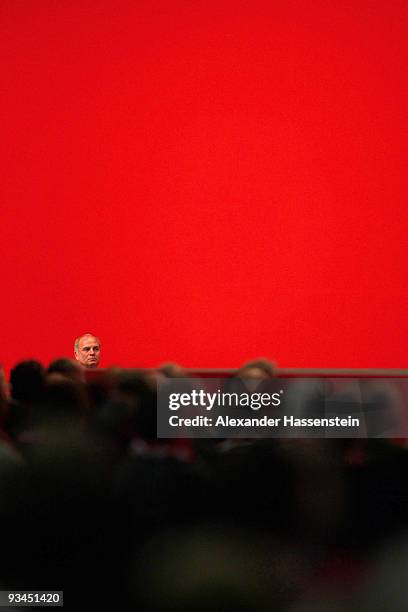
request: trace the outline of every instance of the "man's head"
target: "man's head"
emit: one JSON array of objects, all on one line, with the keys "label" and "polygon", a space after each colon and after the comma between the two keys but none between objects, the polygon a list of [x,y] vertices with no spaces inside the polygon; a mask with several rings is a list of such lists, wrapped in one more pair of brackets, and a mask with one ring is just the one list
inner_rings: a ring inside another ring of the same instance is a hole
[{"label": "man's head", "polygon": [[76,338],[74,345],[74,351],[75,359],[83,366],[87,368],[97,368],[100,360],[100,352],[101,344],[99,339],[95,336],[89,333],[88,333]]}]

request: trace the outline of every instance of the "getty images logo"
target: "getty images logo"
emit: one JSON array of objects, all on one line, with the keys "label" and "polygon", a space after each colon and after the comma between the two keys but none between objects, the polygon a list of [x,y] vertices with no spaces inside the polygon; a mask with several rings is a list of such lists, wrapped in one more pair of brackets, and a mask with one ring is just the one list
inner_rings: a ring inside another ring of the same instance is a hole
[{"label": "getty images logo", "polygon": [[211,393],[202,389],[198,390],[195,389],[189,392],[179,393],[169,393],[169,409],[174,411],[184,407],[198,407],[210,411],[215,407],[236,407],[249,408],[255,411],[259,410],[264,407],[276,407],[281,405],[281,395],[285,392],[281,389],[279,392],[271,393],[243,392],[239,393],[235,392],[223,392],[219,389],[215,392]]}]

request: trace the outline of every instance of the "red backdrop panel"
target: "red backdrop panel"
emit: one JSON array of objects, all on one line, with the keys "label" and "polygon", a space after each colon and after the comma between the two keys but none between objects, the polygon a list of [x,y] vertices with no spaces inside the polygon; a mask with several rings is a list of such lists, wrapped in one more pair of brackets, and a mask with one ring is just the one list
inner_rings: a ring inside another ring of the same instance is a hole
[{"label": "red backdrop panel", "polygon": [[194,0],[3,0],[0,5],[1,97],[1,247],[2,279],[0,360],[7,366],[30,355],[45,360],[71,352],[73,337],[89,329],[103,338],[104,365],[150,366],[169,358],[192,367],[233,367],[256,355],[269,356],[285,367],[403,367],[407,365],[408,327],[406,312],[407,208],[408,5],[406,1]]}]

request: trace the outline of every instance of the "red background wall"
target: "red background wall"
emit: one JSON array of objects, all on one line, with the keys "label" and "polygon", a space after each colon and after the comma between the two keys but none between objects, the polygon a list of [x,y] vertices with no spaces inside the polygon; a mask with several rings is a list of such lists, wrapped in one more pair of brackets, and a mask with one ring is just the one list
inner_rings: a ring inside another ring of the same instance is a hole
[{"label": "red background wall", "polygon": [[405,1],[303,0],[2,0],[0,7],[1,97],[1,255],[2,277],[0,360],[8,367],[20,358],[34,356],[44,360],[70,353],[75,335],[91,330],[103,339],[104,364],[150,366],[170,358],[192,367],[235,367],[248,358],[264,354],[286,367],[403,367],[407,365],[407,199],[408,5]]}]

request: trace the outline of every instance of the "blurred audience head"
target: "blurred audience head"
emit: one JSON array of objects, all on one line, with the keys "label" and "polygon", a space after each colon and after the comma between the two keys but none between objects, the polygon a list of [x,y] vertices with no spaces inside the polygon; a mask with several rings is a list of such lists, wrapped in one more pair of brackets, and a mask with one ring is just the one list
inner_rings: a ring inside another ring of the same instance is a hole
[{"label": "blurred audience head", "polygon": [[0,364],[0,401],[3,401],[7,399],[8,395],[8,385],[6,379],[5,373],[3,368]]},{"label": "blurred audience head", "polygon": [[83,368],[80,366],[79,362],[73,359],[65,358],[59,358],[52,361],[49,365],[47,370],[48,374],[53,374],[57,373],[62,375],[72,380],[81,382],[85,381]]},{"label": "blurred audience head", "polygon": [[188,374],[184,367],[176,363],[170,362],[166,362],[161,365],[157,368],[157,372],[168,378],[187,378]]},{"label": "blurred audience head", "polygon": [[35,360],[28,360],[18,363],[11,371],[10,376],[11,398],[22,403],[38,403],[43,399],[46,379],[46,372],[41,363]]},{"label": "blurred audience head", "polygon": [[89,403],[86,388],[81,381],[69,378],[63,374],[55,372],[49,374],[45,388],[44,400],[42,408],[42,417],[51,423],[56,423],[68,420],[77,420],[85,416]]},{"label": "blurred audience head", "polygon": [[240,378],[247,379],[255,379],[259,380],[272,378],[276,376],[277,370],[275,364],[264,358],[261,358],[247,362],[237,370],[235,376]]}]

